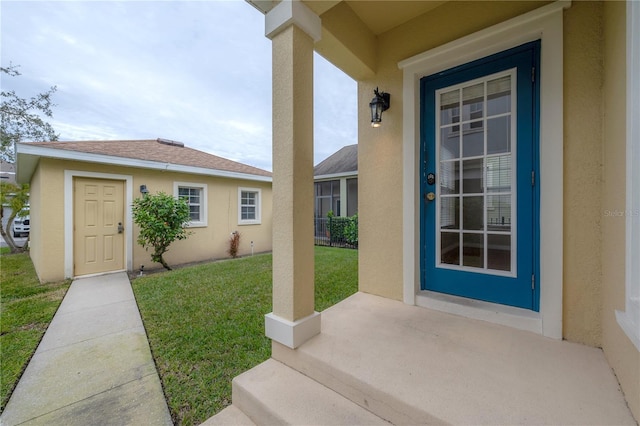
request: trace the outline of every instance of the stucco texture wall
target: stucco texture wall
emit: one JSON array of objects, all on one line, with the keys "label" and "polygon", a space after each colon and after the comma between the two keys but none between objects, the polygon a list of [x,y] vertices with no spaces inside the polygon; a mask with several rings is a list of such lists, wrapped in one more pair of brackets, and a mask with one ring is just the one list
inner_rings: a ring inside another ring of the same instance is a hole
[{"label": "stucco texture wall", "polygon": [[563,334],[566,339],[595,346],[601,346],[602,273],[601,252],[602,201],[601,196],[602,175],[603,97],[602,87],[603,71],[602,20],[603,6],[601,2],[575,2],[564,14],[564,200],[563,305]]},{"label": "stucco texture wall", "polygon": [[[202,176],[182,173],[164,173],[148,170],[136,170],[133,180],[134,199],[141,196],[138,189],[141,184],[145,184],[151,193],[164,192],[170,194],[174,194],[174,182],[198,184],[206,184],[208,192],[207,201],[208,222],[206,227],[193,227],[188,230],[192,233],[187,239],[173,242],[164,257],[168,264],[172,266],[188,263],[229,257],[227,251],[229,247],[228,241],[232,232],[237,231],[241,234],[239,256],[251,253],[250,241],[254,241],[254,253],[270,251],[272,242],[271,237],[271,184]],[[238,225],[238,187],[261,189],[262,201],[262,223],[258,225]],[[162,267],[151,261],[150,253],[137,244],[138,227],[134,225],[133,242],[133,269],[137,271],[142,263],[146,269]],[[122,171],[131,173],[131,169]]]},{"label": "stucco texture wall", "polygon": [[[32,237],[32,258],[41,282],[64,279],[64,248],[65,240],[64,217],[74,212],[65,210],[64,189],[64,169],[71,170],[133,176],[133,198],[140,197],[139,186],[145,184],[151,193],[162,191],[173,195],[174,181],[207,184],[208,194],[207,204],[208,214],[208,226],[189,229],[193,232],[186,240],[173,242],[165,256],[167,263],[172,266],[188,263],[229,257],[227,252],[230,234],[235,230],[241,233],[240,255],[250,254],[252,240],[254,253],[270,251],[272,246],[271,228],[272,218],[271,183],[222,178],[182,173],[163,172],[89,163],[47,159],[42,158],[31,182],[36,188],[32,215],[35,228]],[[238,187],[261,189],[262,198],[261,225],[240,225],[238,217]],[[142,264],[147,270],[162,267],[150,261],[150,253],[137,244],[138,229],[135,225],[132,234],[132,268],[137,271]],[[126,200],[126,205],[131,205],[132,200]]]},{"label": "stucco texture wall", "polygon": [[[41,161],[31,181],[30,206],[31,229],[30,234],[30,255],[39,278],[43,282],[61,281],[64,277],[64,199],[63,195],[64,177],[57,164],[47,161]],[[60,212],[55,215],[51,212]]]},{"label": "stucco texture wall", "polygon": [[616,321],[615,310],[625,310],[625,217],[626,191],[626,62],[626,14],[624,2],[605,2],[604,7],[603,35],[604,41],[604,141],[602,153],[603,169],[601,225],[602,235],[602,293],[603,297],[602,312],[602,346],[606,357],[616,373],[631,410],[636,419],[640,419],[640,353],[626,336]]},{"label": "stucco texture wall", "polygon": [[30,247],[29,254],[37,272],[43,260],[43,253],[39,242],[41,241],[42,225],[41,205],[42,201],[41,182],[41,173],[37,170],[30,183],[30,197],[29,201],[30,205],[30,232],[29,239]]}]

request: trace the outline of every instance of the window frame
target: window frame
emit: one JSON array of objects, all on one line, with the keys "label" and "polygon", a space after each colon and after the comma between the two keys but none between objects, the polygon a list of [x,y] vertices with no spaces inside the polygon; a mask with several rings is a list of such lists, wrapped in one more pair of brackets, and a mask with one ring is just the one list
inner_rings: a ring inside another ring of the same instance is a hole
[{"label": "window frame", "polygon": [[196,189],[200,190],[200,221],[189,220],[188,227],[192,228],[203,227],[208,227],[208,203],[207,198],[208,192],[208,188],[207,184],[202,183],[186,182],[181,182],[175,181],[173,187],[174,196],[179,199],[179,188],[185,188]]},{"label": "window frame", "polygon": [[[238,187],[238,225],[260,225],[262,216],[261,213],[262,193],[260,188]],[[255,205],[256,215],[255,219],[242,219],[242,209],[243,205],[242,200],[242,193],[245,192],[256,193],[257,201]]]},{"label": "window frame", "polygon": [[640,198],[637,194],[640,189],[640,125],[635,118],[640,110],[640,101],[638,97],[640,90],[640,83],[634,77],[640,69],[640,57],[637,53],[637,49],[640,45],[640,27],[637,23],[640,16],[640,6],[635,2],[627,2],[626,10],[627,18],[627,55],[626,144],[626,209],[624,213],[626,230],[625,255],[625,303],[624,310],[615,310],[616,320],[621,328],[636,348],[640,351],[640,266],[637,262],[640,251]]}]

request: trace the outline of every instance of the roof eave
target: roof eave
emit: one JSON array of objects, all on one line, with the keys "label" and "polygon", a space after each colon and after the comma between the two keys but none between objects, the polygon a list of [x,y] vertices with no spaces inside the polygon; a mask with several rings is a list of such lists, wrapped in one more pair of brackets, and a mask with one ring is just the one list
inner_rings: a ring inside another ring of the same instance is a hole
[{"label": "roof eave", "polygon": [[351,171],[336,173],[330,174],[318,175],[314,176],[314,181],[325,180],[334,179],[346,177],[356,177],[358,176],[358,172],[357,170],[355,171]]},{"label": "roof eave", "polygon": [[40,158],[49,158],[96,163],[164,171],[178,172],[244,180],[263,182],[272,182],[272,177],[236,172],[161,162],[120,157],[108,155],[67,150],[41,146],[34,146],[20,143],[16,145],[17,163],[17,173],[16,178],[19,183],[29,183]]}]

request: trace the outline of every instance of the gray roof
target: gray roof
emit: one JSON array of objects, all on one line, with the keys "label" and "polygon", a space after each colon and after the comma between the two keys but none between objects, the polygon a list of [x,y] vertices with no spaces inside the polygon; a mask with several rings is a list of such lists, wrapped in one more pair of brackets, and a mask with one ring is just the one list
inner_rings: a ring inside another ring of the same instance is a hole
[{"label": "gray roof", "polygon": [[324,160],[314,167],[314,176],[319,176],[353,172],[357,172],[358,168],[358,162],[357,157],[358,155],[357,144],[349,145],[342,148]]},{"label": "gray roof", "polygon": [[75,151],[92,154],[96,154],[166,163],[205,168],[209,169],[271,177],[271,172],[201,151],[186,147],[183,143],[162,139],[155,140],[127,140],[105,141],[83,141],[63,142],[57,141],[49,142],[23,143],[24,146],[36,146],[67,151]]}]

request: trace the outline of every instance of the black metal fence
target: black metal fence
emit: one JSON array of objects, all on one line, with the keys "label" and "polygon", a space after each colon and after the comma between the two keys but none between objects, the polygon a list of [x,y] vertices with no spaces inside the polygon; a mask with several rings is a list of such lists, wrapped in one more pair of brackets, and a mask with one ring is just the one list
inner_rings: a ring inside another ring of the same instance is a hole
[{"label": "black metal fence", "polygon": [[315,218],[315,227],[314,231],[315,241],[315,245],[337,247],[358,248],[358,221],[357,216],[347,217],[335,217]]}]

